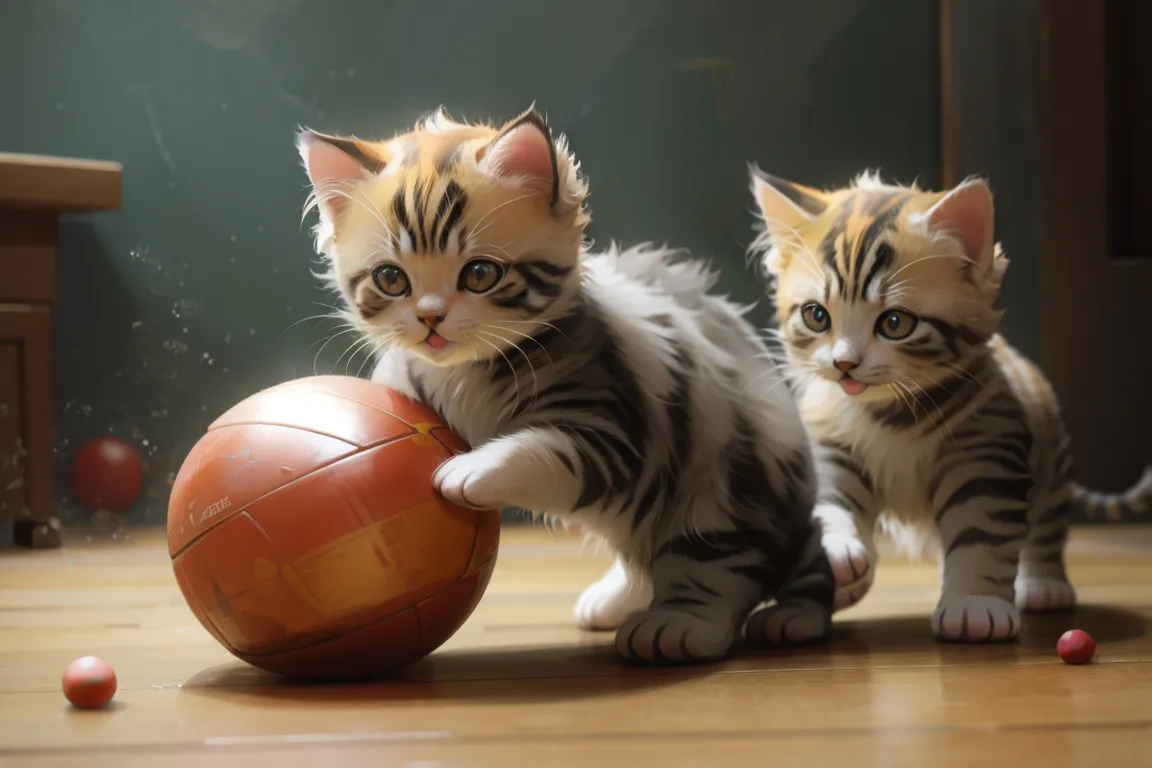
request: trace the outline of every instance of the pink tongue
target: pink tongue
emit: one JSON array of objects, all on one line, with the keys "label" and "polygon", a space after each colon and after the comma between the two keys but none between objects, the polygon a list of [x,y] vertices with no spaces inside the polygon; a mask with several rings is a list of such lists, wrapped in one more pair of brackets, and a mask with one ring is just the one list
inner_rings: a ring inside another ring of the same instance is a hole
[{"label": "pink tongue", "polygon": [[433,332],[428,336],[427,342],[433,349],[441,349],[447,346],[448,342],[445,338]]},{"label": "pink tongue", "polygon": [[842,379],[840,383],[846,394],[853,396],[861,394],[869,386],[853,379]]}]

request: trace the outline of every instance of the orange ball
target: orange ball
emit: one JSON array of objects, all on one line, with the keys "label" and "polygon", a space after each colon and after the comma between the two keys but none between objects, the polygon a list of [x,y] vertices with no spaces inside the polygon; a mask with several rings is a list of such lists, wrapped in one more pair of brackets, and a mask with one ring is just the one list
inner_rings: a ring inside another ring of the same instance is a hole
[{"label": "orange ball", "polygon": [[68,665],[63,675],[62,686],[65,697],[76,707],[88,709],[103,707],[112,699],[117,689],[117,677],[112,667],[104,660],[94,656],[85,656],[75,660]]},{"label": "orange ball", "polygon": [[133,503],[139,494],[143,483],[143,464],[139,454],[130,444],[115,436],[106,436],[89,441],[77,454],[73,461],[71,469],[71,485],[76,495],[93,509],[105,509],[116,512],[125,510]]},{"label": "orange ball", "polygon": [[464,509],[445,500],[432,488],[431,477],[441,462],[469,448],[434,411],[390,389],[354,377],[315,376],[286,383],[250,396],[216,420],[186,458],[174,482],[168,511],[168,544],[178,585],[197,619],[231,654],[265,670],[297,677],[354,677],[384,673],[423,657],[444,643],[469,617],[486,589],[495,563],[499,534],[499,512]]}]

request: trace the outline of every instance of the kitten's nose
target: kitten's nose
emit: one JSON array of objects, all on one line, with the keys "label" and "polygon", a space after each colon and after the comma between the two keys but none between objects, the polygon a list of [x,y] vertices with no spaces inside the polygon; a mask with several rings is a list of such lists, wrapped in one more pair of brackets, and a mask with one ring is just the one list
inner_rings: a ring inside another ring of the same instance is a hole
[{"label": "kitten's nose", "polygon": [[858,366],[860,362],[848,360],[838,360],[834,363],[836,368],[846,373],[852,370]]},{"label": "kitten's nose", "polygon": [[427,315],[419,317],[419,319],[430,328],[433,329],[445,319],[446,315]]}]

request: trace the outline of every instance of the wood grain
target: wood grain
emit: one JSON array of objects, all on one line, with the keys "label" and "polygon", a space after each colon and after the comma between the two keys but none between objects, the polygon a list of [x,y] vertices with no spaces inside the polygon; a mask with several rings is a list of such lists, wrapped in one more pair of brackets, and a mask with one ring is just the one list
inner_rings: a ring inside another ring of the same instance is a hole
[{"label": "wood grain", "polygon": [[[0,766],[197,766],[221,759],[225,764],[326,765],[366,764],[471,766],[542,765],[823,765],[841,762],[864,766],[1071,765],[1136,765],[1152,748],[1152,540],[1150,528],[1080,531],[1073,539],[1070,568],[1084,605],[1073,614],[1030,618],[1019,642],[988,647],[935,644],[928,633],[928,615],[936,598],[936,568],[884,556],[872,595],[840,617],[829,645],[785,652],[745,649],[728,662],[689,669],[631,669],[615,660],[608,633],[584,634],[571,624],[571,602],[608,564],[568,535],[507,528],[496,574],[476,614],[442,649],[387,682],[294,685],[234,660],[198,625],[177,591],[162,536],[158,531],[133,532],[127,540],[85,542],[83,535],[56,551],[0,554]],[[83,713],[68,708],[60,692],[60,674],[71,659],[91,652],[114,664],[121,684],[114,708]],[[1058,634],[1074,625],[1093,633],[1100,647],[1093,665],[1065,666],[1053,651]]]},{"label": "wood grain", "polygon": [[122,165],[116,162],[101,161],[12,153],[0,153],[0,208],[29,211],[84,212],[116,209],[120,207]]}]

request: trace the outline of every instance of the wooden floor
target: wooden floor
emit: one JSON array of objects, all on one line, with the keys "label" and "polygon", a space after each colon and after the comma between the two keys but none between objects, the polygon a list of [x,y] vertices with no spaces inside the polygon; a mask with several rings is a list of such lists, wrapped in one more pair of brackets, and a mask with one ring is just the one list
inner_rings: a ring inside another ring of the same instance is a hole
[{"label": "wooden floor", "polygon": [[[833,643],[790,652],[746,651],[725,664],[685,670],[642,670],[623,667],[613,656],[608,635],[581,634],[570,622],[571,605],[582,586],[598,576],[607,562],[563,534],[506,529],[497,572],[477,612],[446,646],[393,681],[343,685],[287,685],[233,659],[198,625],[175,586],[163,541],[155,534],[135,533],[128,542],[80,543],[49,553],[0,552],[0,766],[238,766],[573,766],[834,765],[869,766],[1152,766],[1152,532],[1151,528],[1081,532],[1073,539],[1071,572],[1084,605],[1077,613],[1029,620],[1019,643],[987,647],[943,645],[931,641],[928,625],[937,579],[935,567],[886,560],[869,599],[841,616]],[[60,693],[60,675],[70,659],[89,654],[101,655],[117,669],[121,686],[114,707],[100,711],[73,711]],[[1065,666],[1054,653],[1058,634],[1073,626],[1092,632],[1099,644],[1096,661],[1084,667]]]}]

